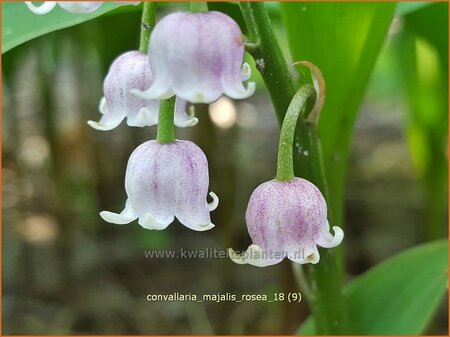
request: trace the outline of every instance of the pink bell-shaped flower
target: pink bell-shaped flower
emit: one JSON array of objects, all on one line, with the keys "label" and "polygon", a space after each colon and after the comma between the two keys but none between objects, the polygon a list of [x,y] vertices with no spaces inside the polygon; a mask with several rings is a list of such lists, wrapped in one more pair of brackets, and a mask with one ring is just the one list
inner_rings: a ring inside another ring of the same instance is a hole
[{"label": "pink bell-shaped flower", "polygon": [[161,144],[153,140],[140,145],[132,154],[128,163],[125,180],[125,187],[128,197],[125,208],[120,214],[104,211],[99,214],[107,222],[118,224],[126,224],[138,219],[141,226],[147,229],[163,230],[174,221],[175,215],[181,223],[192,230],[201,231],[209,230],[214,227],[210,219],[210,214],[218,205],[218,198],[212,191],[210,195],[213,199],[212,203],[207,202],[209,180],[208,171],[208,163],[205,155],[201,149],[193,143],[188,141],[177,140],[171,143]]},{"label": "pink bell-shaped flower", "polygon": [[[87,13],[91,13],[97,10],[101,6],[103,2],[85,1],[59,1],[61,2],[53,1],[45,1],[41,6],[35,6],[32,2],[26,1],[25,3],[30,11],[35,14],[42,15],[46,14],[53,10],[57,4],[63,9],[69,12],[79,14]],[[118,3],[130,5],[136,5],[141,2],[116,2]]]},{"label": "pink bell-shaped flower", "polygon": [[246,89],[242,82],[250,78],[250,69],[247,63],[242,65],[245,48],[243,38],[238,24],[229,17],[219,12],[191,13],[178,12],[170,14],[161,20],[155,27],[150,38],[149,49],[150,62],[154,78],[152,85],[144,93],[138,90],[132,91],[142,97],[150,99],[168,98],[174,95],[193,103],[210,103],[215,101],[224,94],[234,99],[242,99],[251,96],[255,89],[255,82],[249,82]]},{"label": "pink bell-shaped flower", "polygon": [[259,185],[251,196],[246,213],[246,221],[248,230],[253,243],[244,253],[240,255],[229,249],[231,259],[238,264],[249,264],[261,267],[275,264],[287,257],[291,260],[300,264],[311,263],[316,264],[320,258],[317,245],[326,248],[331,248],[340,244],[344,235],[342,229],[336,226],[333,227],[335,235],[330,235],[327,217],[327,206],[324,198],[319,189],[313,183],[301,178],[294,178],[288,181],[273,180]]},{"label": "pink bell-shaped flower", "polygon": [[[133,88],[138,88],[143,89],[147,87],[151,84],[153,79],[148,60],[147,55],[138,51],[130,51],[121,55],[114,60],[104,81],[103,88],[104,96],[100,101],[99,109],[102,115],[100,122],[88,121],[89,125],[98,130],[110,130],[118,126],[124,118],[127,118],[127,125],[132,126],[141,127],[154,125],[158,123],[159,100],[150,100],[137,97],[129,92]],[[175,124],[180,127],[185,127],[197,124],[198,119],[186,113],[186,101],[177,98],[175,109]]]},{"label": "pink bell-shaped flower", "polygon": [[[301,62],[311,69],[314,86],[307,84],[300,87],[292,99],[285,114],[281,130],[278,150],[277,171],[275,179],[259,185],[252,194],[246,212],[246,220],[248,231],[253,242],[243,254],[236,254],[230,247],[229,254],[231,259],[238,264],[249,264],[261,267],[272,265],[278,263],[286,257],[294,262],[302,264],[309,263],[315,264],[319,262],[320,256],[317,247],[331,248],[340,244],[344,236],[342,229],[337,226],[333,226],[334,236],[330,233],[329,224],[327,218],[327,206],[325,198],[317,187],[307,180],[295,177],[293,161],[293,143],[295,138],[297,122],[301,118],[310,118],[309,114],[315,114],[308,123],[317,123],[324,99],[325,83],[320,71],[316,66],[308,62]],[[311,149],[316,149],[313,145]]]}]

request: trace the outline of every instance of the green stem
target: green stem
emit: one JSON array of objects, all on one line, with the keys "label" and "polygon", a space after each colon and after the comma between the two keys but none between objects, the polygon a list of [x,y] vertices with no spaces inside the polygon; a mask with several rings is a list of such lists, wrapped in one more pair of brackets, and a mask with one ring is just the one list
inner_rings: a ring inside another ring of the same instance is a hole
[{"label": "green stem", "polygon": [[[296,92],[295,86],[290,67],[285,60],[274,33],[266,10],[262,2],[240,2],[241,10],[247,26],[250,37],[259,46],[251,53],[260,66],[258,68],[269,92],[279,123],[281,124],[290,103]],[[315,333],[328,335],[348,333],[347,313],[345,304],[345,300],[342,290],[343,276],[342,265],[333,250],[321,250],[321,260],[317,265],[309,266],[310,276],[313,292],[310,304],[316,327]],[[320,140],[317,133],[317,125],[300,119],[297,125],[295,142],[301,144],[301,160],[294,160],[295,173],[311,181],[321,190],[329,204],[329,196],[324,171]],[[336,209],[329,209],[328,215],[330,223],[335,223],[334,214],[338,213]]]},{"label": "green stem", "polygon": [[193,12],[207,12],[208,10],[208,6],[207,2],[199,1],[192,1],[190,4],[190,11]]},{"label": "green stem", "polygon": [[155,11],[156,3],[152,1],[153,2],[144,2],[142,15],[141,26],[140,42],[139,51],[146,53],[148,52],[149,42],[150,36],[153,29],[155,25],[156,19]]},{"label": "green stem", "polygon": [[287,181],[292,179],[295,177],[293,159],[293,145],[297,122],[301,113],[304,109],[307,102],[312,107],[314,104],[316,97],[316,93],[314,87],[308,84],[301,87],[294,96],[287,110],[281,129],[279,142],[276,179],[280,181]]},{"label": "green stem", "polygon": [[[166,100],[161,100],[159,109],[157,131],[157,142],[161,144],[175,142],[174,110],[175,104],[175,96]],[[149,2],[144,2],[142,15],[140,41],[139,51],[146,53],[148,52],[149,42],[151,33],[155,25],[156,19],[155,8],[157,3],[147,1]]]},{"label": "green stem", "polygon": [[160,101],[160,105],[158,118],[157,133],[157,142],[160,144],[171,143],[175,141],[174,113],[175,101],[175,96],[168,99]]},{"label": "green stem", "polygon": [[258,69],[261,73],[277,114],[278,121],[281,124],[289,104],[296,91],[294,83],[291,76],[292,69],[285,60],[276,38],[273,32],[270,20],[262,2],[240,2],[241,10],[248,29],[249,37],[252,43],[252,47],[249,51],[257,62]]}]

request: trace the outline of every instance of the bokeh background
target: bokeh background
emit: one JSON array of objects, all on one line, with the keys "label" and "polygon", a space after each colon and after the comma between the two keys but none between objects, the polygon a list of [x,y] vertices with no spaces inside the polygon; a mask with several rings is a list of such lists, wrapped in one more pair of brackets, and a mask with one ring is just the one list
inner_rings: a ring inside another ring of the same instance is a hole
[{"label": "bokeh background", "polygon": [[[270,294],[298,290],[290,264],[286,261],[270,268],[239,266],[226,259],[145,259],[145,250],[194,250],[235,248],[243,251],[250,243],[244,219],[247,202],[254,188],[274,176],[279,129],[269,97],[257,72],[252,74],[259,87],[254,96],[244,101],[235,101],[225,98],[210,106],[196,105],[196,113],[200,121],[196,127],[177,130],[177,138],[196,142],[207,155],[210,167],[210,188],[220,196],[220,207],[212,213],[215,230],[199,233],[188,230],[177,222],[161,232],[144,230],[136,223],[121,227],[102,221],[98,214],[101,210],[121,211],[126,197],[123,184],[127,160],[133,149],[146,140],[155,138],[155,128],[132,128],[123,124],[111,132],[96,131],[87,126],[86,120],[99,120],[97,105],[102,94],[102,81],[112,60],[122,52],[137,48],[139,42],[140,10],[131,8],[111,12],[97,19],[32,40],[4,54],[2,60],[2,197],[3,334],[292,334],[309,314],[306,304],[249,302],[232,303],[147,302],[146,294],[194,293],[199,295],[231,292],[235,294]],[[438,39],[438,47],[425,38],[414,37],[422,82],[413,91],[403,59],[399,35],[406,34],[407,17],[395,17],[378,59],[357,118],[349,159],[345,198],[345,233],[346,279],[350,280],[377,263],[407,248],[426,241],[447,236],[447,64],[443,68],[438,48],[447,49],[447,39]],[[268,4],[272,21],[287,58],[289,53],[277,4]],[[442,303],[441,309],[429,327],[429,334],[447,334],[447,303]],[[167,4],[158,8],[158,17],[187,5]],[[447,3],[431,5],[429,11],[447,11]],[[217,3],[217,8],[232,11],[234,5]],[[2,17],[3,21],[15,18]]]}]

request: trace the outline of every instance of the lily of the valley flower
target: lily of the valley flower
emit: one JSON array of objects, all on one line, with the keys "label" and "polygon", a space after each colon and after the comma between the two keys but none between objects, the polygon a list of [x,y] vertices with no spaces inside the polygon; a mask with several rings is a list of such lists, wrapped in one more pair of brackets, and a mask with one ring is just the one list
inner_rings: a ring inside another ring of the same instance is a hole
[{"label": "lily of the valley flower", "polygon": [[331,248],[340,244],[344,235],[342,229],[336,226],[333,227],[335,235],[331,235],[327,218],[327,208],[325,200],[319,189],[313,183],[301,178],[295,178],[288,181],[281,181],[273,180],[262,184],[256,188],[250,199],[246,213],[246,220],[248,231],[253,242],[249,247],[246,252],[240,255],[229,249],[231,259],[238,264],[249,264],[261,267],[276,264],[286,257],[295,262],[302,264],[319,262],[320,258],[317,245],[326,248]]},{"label": "lily of the valley flower", "polygon": [[191,229],[198,231],[205,231],[214,227],[210,219],[210,214],[218,205],[218,198],[212,191],[210,195],[213,199],[212,203],[207,202],[208,187],[209,183],[207,158],[199,147],[192,142],[177,140],[171,143],[160,144],[153,140],[140,145],[132,154],[128,163],[125,181],[125,187],[128,198],[124,210],[119,214],[107,211],[100,212],[101,217],[106,221],[117,224],[126,224],[138,219],[141,226],[147,229],[163,230],[177,217],[182,224]]},{"label": "lily of the valley flower", "polygon": [[[69,12],[78,14],[83,13],[91,13],[97,10],[101,6],[103,2],[85,1],[59,1],[61,2],[53,1],[45,1],[41,6],[35,6],[32,2],[26,1],[25,3],[30,11],[35,14],[42,15],[46,14],[53,10],[57,4],[63,9]],[[123,2],[115,1],[118,3],[130,5],[136,5],[141,2]]]},{"label": "lily of the valley flower", "polygon": [[315,264],[319,262],[320,256],[317,247],[331,248],[340,244],[344,236],[342,229],[337,226],[333,226],[334,236],[330,233],[329,224],[327,218],[327,207],[325,199],[319,189],[312,183],[304,179],[295,177],[293,161],[293,144],[295,137],[297,123],[305,106],[309,108],[314,101],[312,109],[316,114],[310,123],[317,123],[324,97],[317,99],[318,95],[325,92],[325,83],[319,69],[308,62],[312,72],[315,87],[308,84],[300,87],[291,100],[284,118],[281,130],[278,151],[276,179],[260,184],[252,194],[246,212],[246,221],[249,234],[253,242],[244,254],[236,254],[233,249],[229,248],[230,258],[238,264],[249,264],[261,267],[272,265],[278,263],[286,257],[294,262],[302,264],[309,263]]},{"label": "lily of the valley flower", "polygon": [[149,99],[167,98],[175,95],[193,103],[210,103],[215,101],[224,94],[234,99],[242,99],[251,96],[255,89],[255,82],[249,82],[246,89],[242,82],[250,78],[250,69],[247,63],[242,65],[245,48],[243,38],[238,24],[226,15],[218,12],[208,12],[206,13],[174,13],[166,16],[155,27],[150,38],[149,49],[150,64],[154,75],[154,81],[147,91],[143,92],[135,89],[136,94]]},{"label": "lily of the valley flower", "polygon": [[[103,84],[104,96],[100,101],[99,109],[102,114],[100,122],[88,121],[89,125],[98,130],[110,130],[118,126],[124,118],[127,118],[127,125],[141,127],[154,125],[158,123],[158,113],[160,102],[159,100],[151,100],[139,98],[129,92],[133,88],[143,89],[151,85],[153,79],[147,55],[138,51],[130,51],[121,55],[114,60],[105,79]],[[186,101],[177,98],[175,109],[175,124],[180,127],[185,127],[195,125],[199,120],[191,115],[193,114],[188,115],[185,111],[186,107]]]}]

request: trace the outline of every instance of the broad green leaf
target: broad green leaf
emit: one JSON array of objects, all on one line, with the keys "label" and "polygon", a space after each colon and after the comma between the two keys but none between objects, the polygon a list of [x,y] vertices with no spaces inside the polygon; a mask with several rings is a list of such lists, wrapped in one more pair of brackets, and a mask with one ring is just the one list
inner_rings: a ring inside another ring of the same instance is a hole
[{"label": "broad green leaf", "polygon": [[[363,94],[377,56],[387,33],[395,7],[395,3],[354,3],[304,2],[288,3],[281,3],[283,20],[287,31],[292,60],[296,61],[305,60],[313,63],[320,68],[325,78],[327,95],[321,115],[319,126],[320,136],[323,146],[324,164],[330,192],[330,209],[334,216],[339,221],[338,225],[342,225],[343,194],[344,179],[349,146],[355,117],[360,105]],[[296,161],[301,162],[301,157]]]},{"label": "broad green leaf", "polygon": [[395,14],[399,16],[403,16],[414,12],[422,9],[434,3],[432,2],[399,2],[396,7]]},{"label": "broad green leaf", "polygon": [[43,15],[37,15],[29,11],[24,2],[2,2],[2,54],[21,44],[37,37],[53,31],[76,25],[95,18],[120,6],[119,4],[106,2],[95,12],[88,14],[76,14],[67,12],[56,6],[50,13]]},{"label": "broad green leaf", "polygon": [[[344,292],[347,296],[351,334],[362,335],[418,335],[423,333],[433,315],[436,311],[445,294],[448,280],[448,241],[436,241],[411,248],[379,264],[355,279],[345,287]],[[297,332],[301,335],[311,335],[315,334],[313,321],[309,318]]]}]

